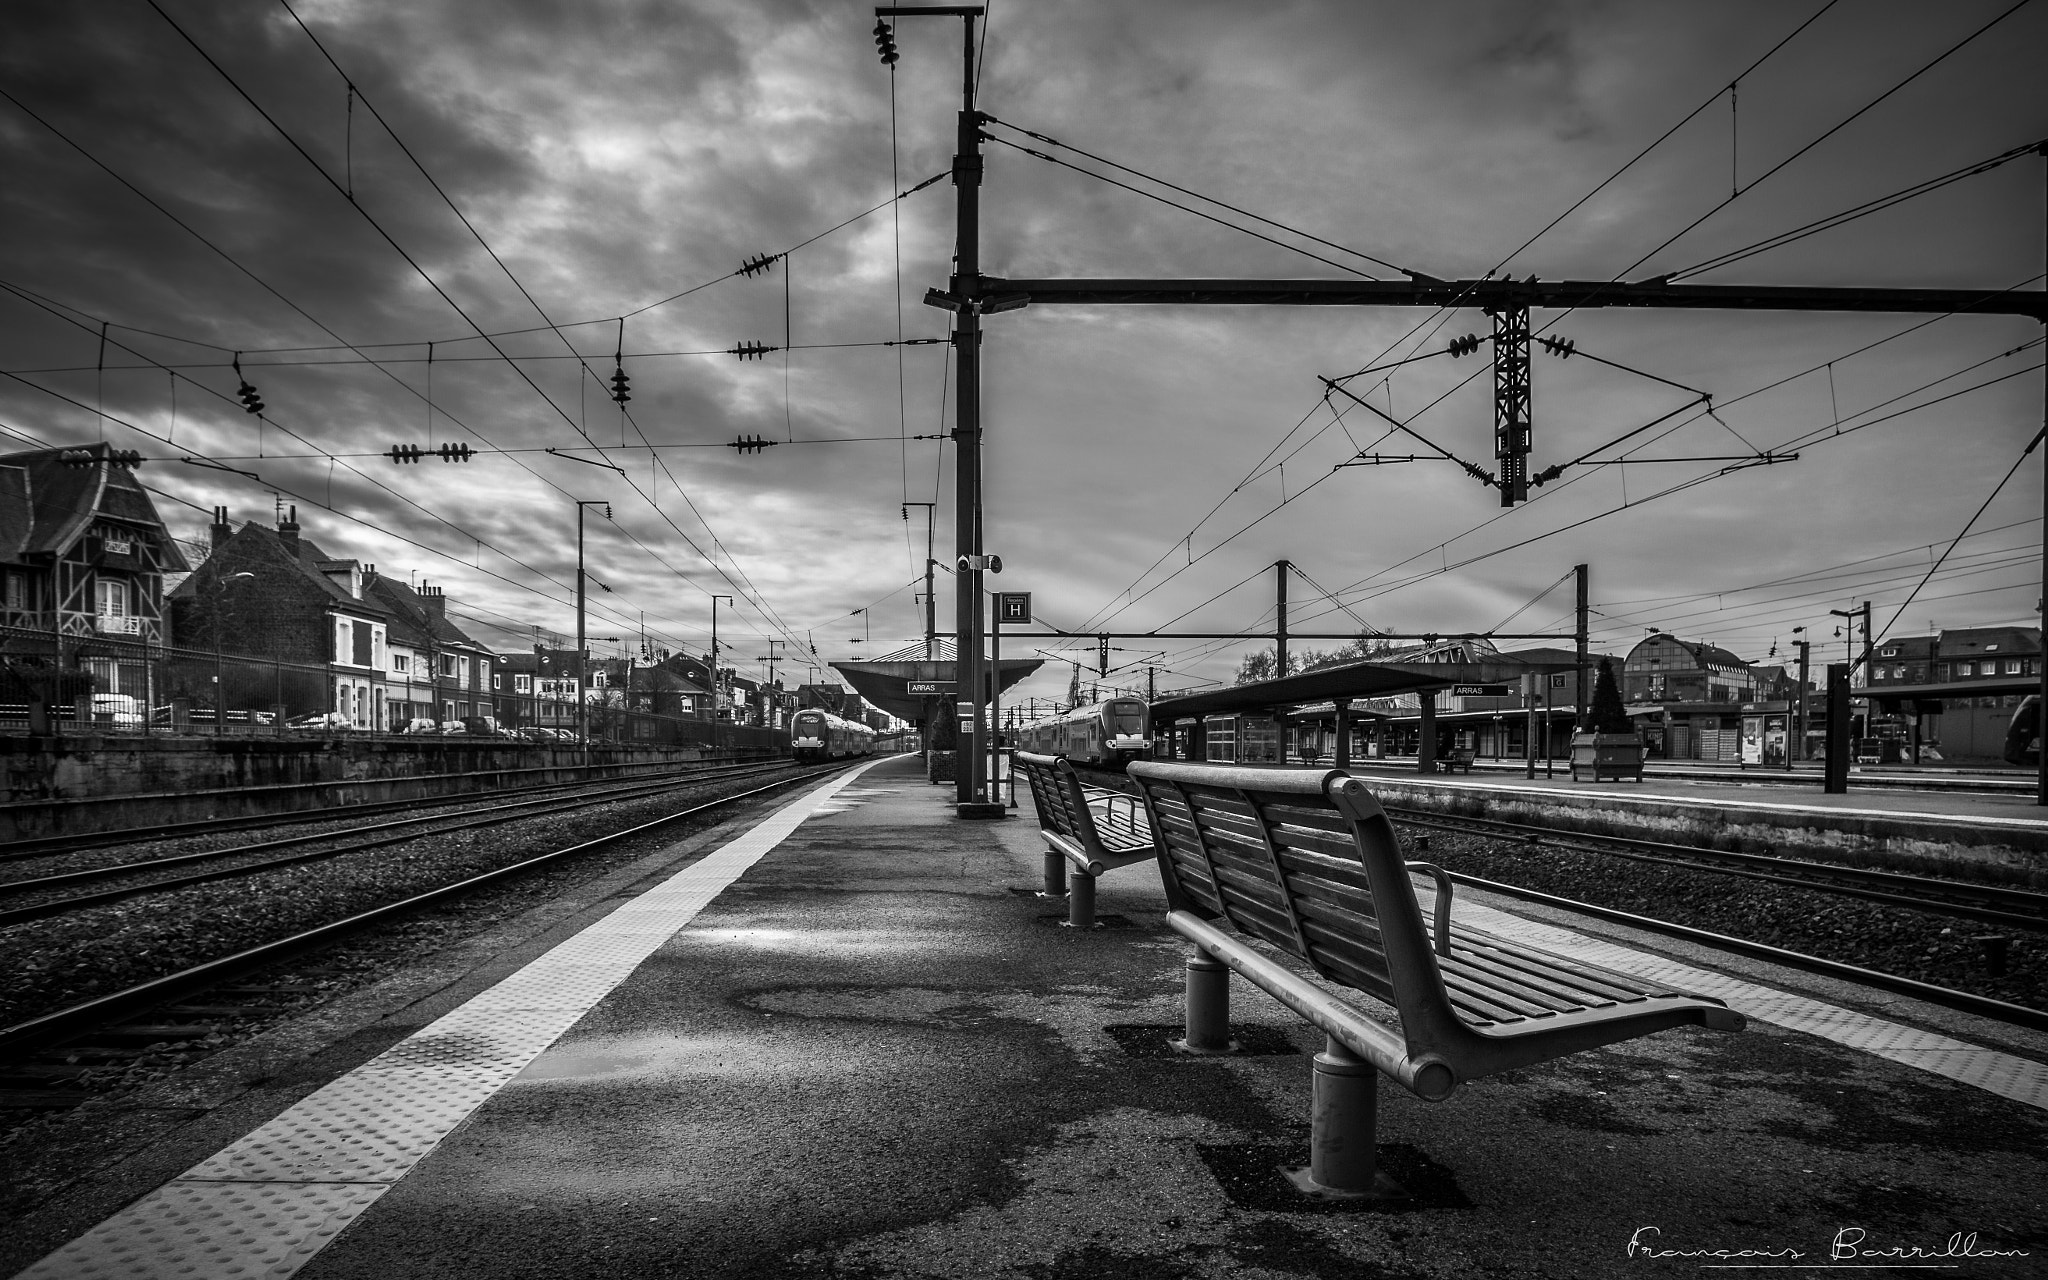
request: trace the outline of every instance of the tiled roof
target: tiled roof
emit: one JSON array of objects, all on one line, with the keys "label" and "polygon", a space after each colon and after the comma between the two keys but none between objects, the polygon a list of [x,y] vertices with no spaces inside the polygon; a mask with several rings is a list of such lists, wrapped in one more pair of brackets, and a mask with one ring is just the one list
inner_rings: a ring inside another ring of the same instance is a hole
[{"label": "tiled roof", "polygon": [[[163,568],[176,573],[191,567],[159,517],[146,490],[128,468],[115,466],[108,461],[109,447],[103,444],[28,450],[0,456],[0,532],[0,558],[18,560],[27,554],[61,553],[82,537],[95,519],[113,519],[159,531]],[[80,447],[96,455],[92,466],[69,466],[60,461],[63,451]]]},{"label": "tiled roof", "polygon": [[409,584],[379,575],[366,578],[365,596],[373,596],[386,607],[392,617],[392,636],[398,643],[422,646],[432,643],[464,647],[487,653],[492,652],[488,647],[470,637],[445,617],[445,607],[440,617],[435,617],[426,604],[427,598]]}]

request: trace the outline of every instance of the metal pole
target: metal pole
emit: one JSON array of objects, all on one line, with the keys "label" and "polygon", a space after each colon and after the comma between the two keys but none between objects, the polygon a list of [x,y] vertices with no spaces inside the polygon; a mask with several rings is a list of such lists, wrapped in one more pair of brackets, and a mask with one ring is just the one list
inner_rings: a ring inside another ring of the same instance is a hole
[{"label": "metal pole", "polygon": [[954,332],[958,363],[956,426],[956,548],[960,560],[956,591],[956,668],[959,692],[969,709],[964,721],[969,737],[956,758],[964,764],[956,780],[956,800],[960,805],[986,803],[987,783],[983,745],[987,739],[982,683],[982,621],[980,418],[978,194],[982,173],[978,116],[974,106],[974,15],[963,14],[963,78],[953,179],[957,191],[955,272],[950,281],[951,293],[962,301]]},{"label": "metal pole", "polygon": [[1290,563],[1285,560],[1275,561],[1277,622],[1276,641],[1276,661],[1275,676],[1284,677],[1288,674],[1287,631],[1287,571]]},{"label": "metal pole", "polygon": [[1539,677],[1533,673],[1525,673],[1523,677],[1522,698],[1525,710],[1525,777],[1534,779],[1536,772],[1536,737],[1537,729],[1536,682]]},{"label": "metal pole", "polygon": [[1850,754],[1853,748],[1849,731],[1850,669],[1849,664],[1831,664],[1826,669],[1828,710],[1824,790],[1825,794],[1846,794]]},{"label": "metal pole", "polygon": [[1574,732],[1589,732],[1587,721],[1587,675],[1589,659],[1589,565],[1579,564],[1574,567],[1576,582],[1575,644],[1576,662],[1576,679]]},{"label": "metal pole", "polygon": [[575,687],[581,756],[584,776],[589,776],[590,754],[587,699],[585,695],[586,665],[586,587],[584,563],[585,550],[584,517],[585,503],[577,501],[577,554],[578,560],[576,590],[577,622],[577,638]]}]

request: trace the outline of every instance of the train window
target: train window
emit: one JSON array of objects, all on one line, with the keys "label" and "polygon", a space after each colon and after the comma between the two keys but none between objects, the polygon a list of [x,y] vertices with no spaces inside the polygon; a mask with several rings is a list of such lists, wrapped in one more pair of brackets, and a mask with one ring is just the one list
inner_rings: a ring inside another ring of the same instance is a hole
[{"label": "train window", "polygon": [[1113,702],[1106,710],[1114,733],[1125,735],[1142,734],[1144,727],[1145,706],[1141,702]]}]

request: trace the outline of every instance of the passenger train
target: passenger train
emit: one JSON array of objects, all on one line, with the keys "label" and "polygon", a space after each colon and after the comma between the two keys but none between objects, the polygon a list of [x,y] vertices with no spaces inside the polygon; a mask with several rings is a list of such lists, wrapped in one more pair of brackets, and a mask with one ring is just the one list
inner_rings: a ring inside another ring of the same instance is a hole
[{"label": "passenger train", "polygon": [[876,733],[866,725],[846,720],[819,709],[807,709],[796,712],[790,722],[791,756],[798,762],[817,762],[867,756],[873,753]]},{"label": "passenger train", "polygon": [[1080,707],[1020,727],[1011,734],[1018,748],[1045,755],[1063,755],[1076,762],[1120,769],[1132,759],[1148,758],[1151,750],[1148,705],[1140,699],[1118,698]]}]

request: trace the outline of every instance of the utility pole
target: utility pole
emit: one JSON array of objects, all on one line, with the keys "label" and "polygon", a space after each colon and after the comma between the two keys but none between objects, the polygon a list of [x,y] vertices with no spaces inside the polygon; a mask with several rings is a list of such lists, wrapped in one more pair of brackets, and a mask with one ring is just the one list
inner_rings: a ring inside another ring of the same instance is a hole
[{"label": "utility pole", "polygon": [[767,727],[771,729],[778,727],[776,722],[779,711],[779,701],[774,676],[774,670],[778,657],[776,647],[787,643],[779,639],[769,638],[768,643],[770,653],[760,660],[767,662],[767,683],[764,687],[767,703]]},{"label": "utility pole", "polygon": [[1287,635],[1287,573],[1291,566],[1289,561],[1283,559],[1275,562],[1277,623],[1275,677],[1285,677],[1288,673]]},{"label": "utility pole", "polygon": [[958,376],[954,439],[956,446],[956,694],[964,700],[960,727],[966,740],[958,745],[957,812],[964,817],[1006,817],[1003,807],[989,802],[986,746],[989,740],[984,683],[983,585],[980,394],[980,317],[984,310],[978,239],[979,189],[983,175],[978,114],[975,105],[975,30],[983,5],[961,6],[877,7],[877,42],[884,64],[894,64],[897,55],[884,18],[890,16],[949,16],[963,19],[962,95],[952,173],[956,194],[956,250],[947,292],[929,291],[925,301],[953,312]]},{"label": "utility pole", "polygon": [[577,619],[576,690],[578,724],[583,770],[587,778],[590,763],[589,721],[586,688],[587,649],[586,628],[587,589],[586,584],[584,511],[587,506],[603,506],[607,520],[611,518],[610,503],[597,500],[577,500],[577,570],[576,593]]}]

